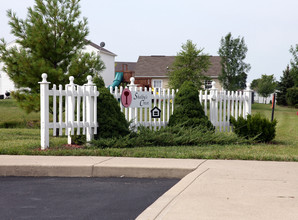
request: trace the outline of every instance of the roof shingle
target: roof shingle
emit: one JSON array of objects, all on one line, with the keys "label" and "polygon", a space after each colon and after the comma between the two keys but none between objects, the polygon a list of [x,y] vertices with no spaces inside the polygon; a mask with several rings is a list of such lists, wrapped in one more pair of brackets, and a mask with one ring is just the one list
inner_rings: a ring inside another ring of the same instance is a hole
[{"label": "roof shingle", "polygon": [[[175,56],[140,56],[137,62],[135,70],[135,76],[138,77],[152,77],[156,76],[161,77],[167,77],[167,73],[169,68],[170,68],[174,61],[175,60]],[[210,60],[211,64],[207,72],[206,71],[206,75],[212,77],[210,76],[216,77],[220,75],[221,74],[221,70],[220,57],[218,56],[210,56]]]}]

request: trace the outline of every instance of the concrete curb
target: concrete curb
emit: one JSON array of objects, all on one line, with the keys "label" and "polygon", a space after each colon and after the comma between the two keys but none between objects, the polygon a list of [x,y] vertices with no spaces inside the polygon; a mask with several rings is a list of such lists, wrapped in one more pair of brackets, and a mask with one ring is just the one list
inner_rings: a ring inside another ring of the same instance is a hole
[{"label": "concrete curb", "polygon": [[165,193],[157,200],[150,206],[141,213],[137,218],[137,220],[159,219],[163,219],[161,218],[166,214],[168,209],[171,204],[175,203],[175,199],[185,190],[196,180],[208,170],[208,169],[204,168],[202,169],[199,167],[207,161],[204,161],[199,165],[197,169],[187,175],[183,178],[175,185]]},{"label": "concrete curb", "polygon": [[50,156],[22,156],[0,155],[0,176],[46,176],[69,177],[123,177],[148,178],[182,178],[189,173],[196,169],[203,160],[190,160],[146,158],[100,157],[63,156],[58,157]]}]

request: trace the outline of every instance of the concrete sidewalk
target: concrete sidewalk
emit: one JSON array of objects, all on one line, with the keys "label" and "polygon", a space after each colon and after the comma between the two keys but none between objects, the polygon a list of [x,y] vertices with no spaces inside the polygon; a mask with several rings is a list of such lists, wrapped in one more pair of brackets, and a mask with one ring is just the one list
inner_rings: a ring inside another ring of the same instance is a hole
[{"label": "concrete sidewalk", "polygon": [[1,155],[0,160],[0,176],[46,176],[101,177],[106,176],[122,177],[177,178],[183,178],[179,182],[139,215],[138,219],[298,219],[298,163],[292,162],[234,161],[208,160],[174,159],[95,157],[67,157],[37,156],[13,156]]}]

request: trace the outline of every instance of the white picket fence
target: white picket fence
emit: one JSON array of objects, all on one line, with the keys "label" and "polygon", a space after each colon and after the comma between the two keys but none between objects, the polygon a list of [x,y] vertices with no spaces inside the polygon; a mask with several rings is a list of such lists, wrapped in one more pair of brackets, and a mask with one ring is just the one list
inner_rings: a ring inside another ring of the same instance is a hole
[{"label": "white picket fence", "polygon": [[274,100],[273,99],[273,93],[271,94],[267,97],[260,96],[257,92],[254,92],[254,101],[255,103],[266,104],[270,104],[270,101]]},{"label": "white picket fence", "polygon": [[210,93],[208,96],[207,92],[200,91],[200,100],[204,107],[205,112],[206,116],[208,111],[207,107],[209,101],[209,119],[214,126],[220,131],[230,131],[231,129],[230,120],[230,116],[234,116],[237,120],[240,115],[246,118],[248,114],[251,114],[252,94],[252,90],[250,90],[248,83],[246,90],[234,92],[235,91],[229,91],[223,90],[219,91],[215,87],[215,82],[212,82],[212,88],[210,89]]},{"label": "white picket fence", "polygon": [[[175,91],[168,89],[162,89],[154,88],[152,91],[152,88],[146,89],[148,88],[137,87],[134,83],[134,79],[132,76],[131,81],[129,87],[130,91],[143,91],[152,93],[153,105],[159,108],[162,112],[161,117],[157,119],[151,117],[152,104],[149,108],[124,108],[120,102],[120,106],[121,110],[124,114],[127,121],[132,122],[131,125],[132,128],[136,128],[142,126],[153,128],[156,130],[158,128],[165,127],[169,121],[169,117],[173,114],[174,106],[174,101]],[[124,88],[122,87],[115,87],[114,91],[112,87],[110,87],[110,92],[119,102],[122,92]]]},{"label": "white picket fence", "polygon": [[[43,73],[42,76],[42,82],[40,82],[40,103],[41,125],[41,149],[43,150],[49,147],[49,129],[53,129],[53,136],[57,136],[57,130],[60,137],[63,133],[63,129],[65,129],[65,133],[68,137],[68,144],[71,144],[71,135],[74,135],[76,128],[76,134],[80,136],[82,128],[82,134],[86,136],[87,141],[90,141],[97,132],[97,97],[99,93],[96,86],[92,82],[92,76],[87,76],[88,83],[82,86],[74,84],[74,77],[69,77],[70,83],[65,85],[65,91],[60,84],[58,90],[55,84],[52,89],[49,89],[50,82],[47,82],[47,74]],[[52,109],[53,111],[53,118],[51,122],[49,117],[50,105],[49,107],[50,100],[50,96],[53,103]]]},{"label": "white picket fence", "polygon": [[[233,116],[237,119],[241,114],[245,119],[248,114],[251,114],[251,91],[248,86],[245,91],[241,92],[219,91],[215,88],[215,82],[213,82],[211,90],[199,91],[199,98],[206,115],[212,123],[216,127],[218,131],[230,131],[231,129],[229,121],[231,116]],[[143,126],[152,128],[156,130],[158,128],[165,127],[169,120],[170,115],[173,114],[174,108],[174,100],[176,91],[168,89],[160,89],[154,88],[153,91],[150,87],[148,91],[152,93],[153,104],[152,107],[146,108],[125,108],[120,104],[121,111],[124,113],[125,117],[128,121],[132,122],[131,126],[134,127]],[[161,118],[152,120],[150,112],[155,105],[162,111]],[[119,101],[123,90],[123,87],[118,88],[116,86],[114,91],[111,87],[109,92]],[[132,91],[147,91],[147,88],[137,87],[134,83],[134,79],[132,76],[129,88]]]}]

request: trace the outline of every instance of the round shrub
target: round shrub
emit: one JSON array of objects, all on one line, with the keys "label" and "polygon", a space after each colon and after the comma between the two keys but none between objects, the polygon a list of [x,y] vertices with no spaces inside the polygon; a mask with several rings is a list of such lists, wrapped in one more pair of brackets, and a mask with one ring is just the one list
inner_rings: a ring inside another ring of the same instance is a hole
[{"label": "round shrub", "polygon": [[175,95],[175,108],[173,113],[170,117],[168,126],[174,126],[179,125],[187,127],[196,127],[200,126],[202,128],[210,130],[214,130],[214,126],[212,124],[208,119],[204,112],[202,105],[200,104],[198,91],[193,83],[189,81],[185,81],[180,88],[179,92]]},{"label": "round shrub", "polygon": [[240,137],[244,137],[248,139],[253,138],[255,138],[255,141],[260,142],[268,142],[274,139],[276,134],[276,126],[277,122],[274,118],[273,122],[270,121],[259,113],[258,113],[254,115],[248,115],[246,120],[241,116],[240,116],[237,121],[234,117],[231,117],[230,122],[232,123],[233,127],[233,131]]}]

